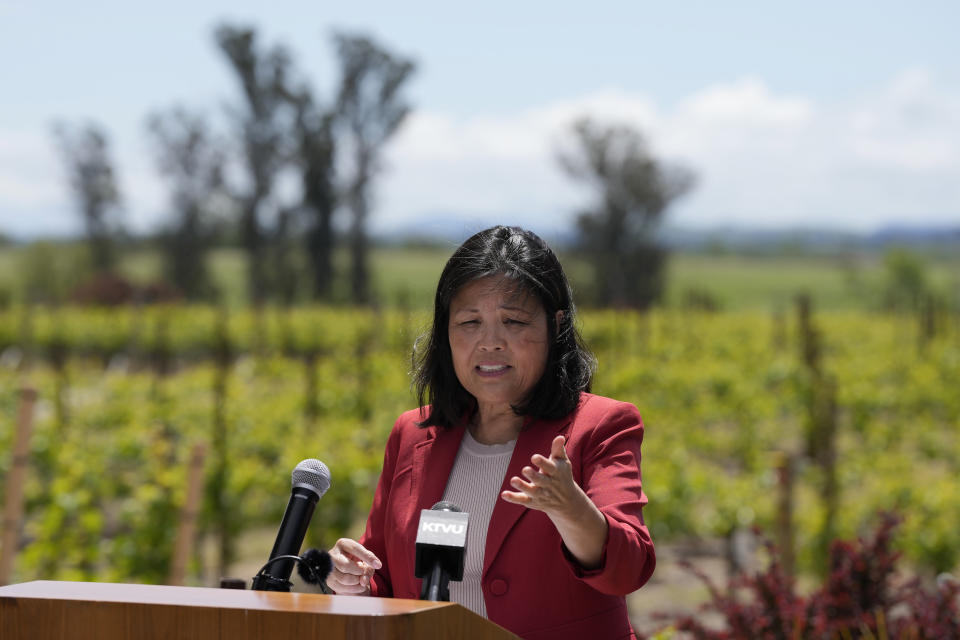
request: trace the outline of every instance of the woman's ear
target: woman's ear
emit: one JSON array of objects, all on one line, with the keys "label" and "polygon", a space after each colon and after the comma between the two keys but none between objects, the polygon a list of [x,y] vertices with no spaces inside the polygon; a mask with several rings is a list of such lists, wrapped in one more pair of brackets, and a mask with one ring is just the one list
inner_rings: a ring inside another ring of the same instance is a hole
[{"label": "woman's ear", "polygon": [[555,315],[555,322],[556,334],[559,335],[561,331],[561,327],[565,314],[565,310],[558,310]]}]

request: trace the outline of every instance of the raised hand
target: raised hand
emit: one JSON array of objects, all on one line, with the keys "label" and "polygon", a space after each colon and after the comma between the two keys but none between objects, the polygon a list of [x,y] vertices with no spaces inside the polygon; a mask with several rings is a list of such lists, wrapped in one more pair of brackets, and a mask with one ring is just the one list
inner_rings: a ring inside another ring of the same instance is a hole
[{"label": "raised hand", "polygon": [[554,524],[568,550],[582,566],[589,569],[599,567],[603,561],[603,549],[608,530],[608,521],[573,478],[570,463],[566,453],[564,436],[558,436],[552,441],[549,458],[537,453],[531,457],[532,466],[525,466],[521,471],[523,478],[515,476],[510,479],[510,485],[517,491],[503,491],[500,496],[506,501],[544,512]]},{"label": "raised hand", "polygon": [[525,466],[521,471],[523,478],[517,476],[511,477],[510,484],[516,491],[505,491],[501,493],[503,500],[545,512],[549,516],[561,517],[583,507],[583,492],[573,479],[569,460],[564,445],[566,439],[562,436],[557,436],[552,442],[549,458],[537,453],[531,457],[532,466]]}]

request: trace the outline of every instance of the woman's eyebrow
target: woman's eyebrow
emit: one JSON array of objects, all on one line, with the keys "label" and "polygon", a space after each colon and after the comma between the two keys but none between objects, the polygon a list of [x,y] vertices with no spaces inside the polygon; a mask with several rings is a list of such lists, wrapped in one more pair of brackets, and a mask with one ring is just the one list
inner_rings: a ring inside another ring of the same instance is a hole
[{"label": "woman's eyebrow", "polygon": [[523,307],[509,304],[499,305],[499,309],[514,312],[518,312],[527,315],[533,315],[536,311]]},{"label": "woman's eyebrow", "polygon": [[[498,309],[515,312],[520,312],[528,315],[535,312],[524,307],[518,306],[515,304],[511,304],[506,304],[498,305]],[[463,307],[459,308],[451,309],[451,315],[455,315],[463,313],[479,313],[479,308],[475,307]]]}]

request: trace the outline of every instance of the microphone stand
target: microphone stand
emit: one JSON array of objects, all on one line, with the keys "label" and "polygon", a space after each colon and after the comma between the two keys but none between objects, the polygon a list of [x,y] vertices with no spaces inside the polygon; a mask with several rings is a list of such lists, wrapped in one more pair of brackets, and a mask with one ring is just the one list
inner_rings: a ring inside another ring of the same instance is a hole
[{"label": "microphone stand", "polygon": [[449,587],[450,576],[448,572],[444,570],[442,562],[438,558],[434,563],[429,577],[423,583],[421,595],[421,600],[434,601],[450,602]]},{"label": "microphone stand", "polygon": [[251,589],[261,591],[270,591],[289,592],[292,587],[292,582],[288,580],[284,580],[264,572],[267,568],[276,561],[284,559],[296,561],[300,567],[306,567],[316,584],[323,585],[326,576],[320,577],[309,562],[304,562],[304,557],[293,555],[280,555],[268,560],[265,564],[253,578]]},{"label": "microphone stand", "polygon": [[265,571],[270,565],[279,560],[291,560],[300,561],[300,557],[295,555],[279,555],[268,560],[253,578],[251,589],[259,591],[268,591],[289,592],[292,587],[292,581],[280,579]]}]

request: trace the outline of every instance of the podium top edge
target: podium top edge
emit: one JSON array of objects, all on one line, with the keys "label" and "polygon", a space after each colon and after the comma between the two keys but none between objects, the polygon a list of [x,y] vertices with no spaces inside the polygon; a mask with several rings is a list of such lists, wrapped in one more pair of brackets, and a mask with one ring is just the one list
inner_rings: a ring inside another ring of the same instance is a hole
[{"label": "podium top edge", "polygon": [[291,611],[341,615],[376,616],[404,615],[421,611],[458,605],[447,602],[434,602],[389,598],[303,593],[289,593],[196,587],[111,583],[57,581],[39,580],[0,587],[0,600],[18,599],[22,598],[110,603],[139,604],[277,611]]}]

